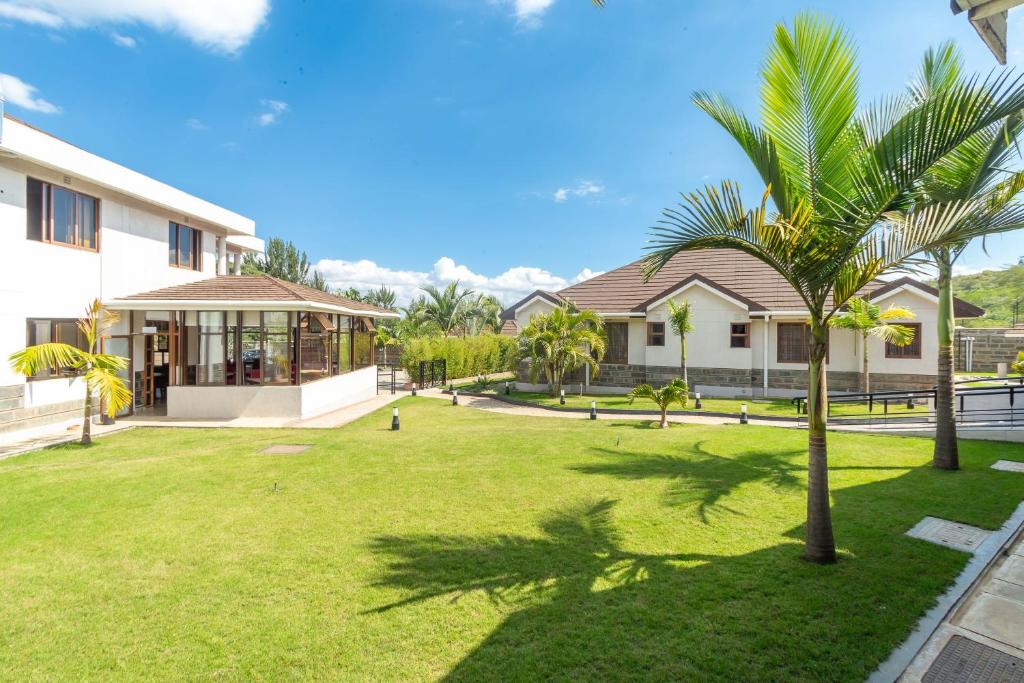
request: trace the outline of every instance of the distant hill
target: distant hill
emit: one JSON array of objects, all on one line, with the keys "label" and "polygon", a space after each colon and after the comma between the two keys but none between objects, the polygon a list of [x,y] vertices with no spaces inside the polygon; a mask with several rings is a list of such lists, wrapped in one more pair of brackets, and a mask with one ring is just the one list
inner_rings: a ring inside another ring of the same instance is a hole
[{"label": "distant hill", "polygon": [[1015,301],[1021,300],[1018,322],[1024,322],[1024,265],[1016,265],[1002,270],[987,270],[975,274],[955,276],[953,280],[953,291],[955,296],[985,309],[986,313],[982,319],[965,321],[965,325],[972,327],[1009,327],[1013,325],[1013,309]]}]

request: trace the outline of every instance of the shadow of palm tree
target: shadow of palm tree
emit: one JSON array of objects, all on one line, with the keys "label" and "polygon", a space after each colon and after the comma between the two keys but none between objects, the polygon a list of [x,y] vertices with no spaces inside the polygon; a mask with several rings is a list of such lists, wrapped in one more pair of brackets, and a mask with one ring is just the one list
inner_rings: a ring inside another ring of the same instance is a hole
[{"label": "shadow of palm tree", "polygon": [[777,489],[791,490],[803,488],[802,472],[806,472],[806,466],[794,464],[793,460],[805,454],[799,450],[781,452],[750,450],[737,455],[725,456],[709,451],[703,442],[697,442],[689,454],[681,456],[669,455],[625,453],[609,449],[597,448],[592,451],[610,457],[608,461],[574,466],[569,468],[582,473],[611,476],[631,480],[652,479],[665,479],[670,482],[664,497],[666,505],[675,506],[696,505],[696,513],[703,523],[710,524],[709,515],[717,510],[738,514],[720,501],[745,483],[762,482]]}]

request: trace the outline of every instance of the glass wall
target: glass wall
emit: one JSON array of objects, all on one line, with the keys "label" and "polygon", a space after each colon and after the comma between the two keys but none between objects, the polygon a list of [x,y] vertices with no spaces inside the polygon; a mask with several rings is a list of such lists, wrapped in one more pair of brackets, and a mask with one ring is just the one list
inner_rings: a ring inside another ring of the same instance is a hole
[{"label": "glass wall", "polygon": [[258,385],[262,383],[261,340],[261,313],[254,311],[243,311],[241,315],[242,321],[240,339],[240,343],[243,373],[243,385]]},{"label": "glass wall", "polygon": [[288,385],[296,383],[292,360],[294,355],[292,314],[288,312],[263,312],[263,351],[262,356],[265,373],[263,380],[263,385]]},{"label": "glass wall", "polygon": [[338,318],[338,331],[336,361],[336,366],[333,374],[343,374],[352,370],[351,320],[348,316],[340,315]]},{"label": "glass wall", "polygon": [[225,312],[200,311],[198,315],[198,366],[196,376],[196,384],[202,386],[220,386],[225,384],[226,371],[225,364],[226,357]]},{"label": "glass wall", "polygon": [[335,342],[336,322],[336,316],[324,313],[301,313],[299,322],[300,344],[299,352],[301,383],[331,376],[332,370],[333,346]]},{"label": "glass wall", "polygon": [[353,338],[352,342],[353,350],[353,365],[354,369],[358,369],[372,365],[374,352],[373,345],[374,329],[371,321],[367,318],[357,318],[353,327]]}]

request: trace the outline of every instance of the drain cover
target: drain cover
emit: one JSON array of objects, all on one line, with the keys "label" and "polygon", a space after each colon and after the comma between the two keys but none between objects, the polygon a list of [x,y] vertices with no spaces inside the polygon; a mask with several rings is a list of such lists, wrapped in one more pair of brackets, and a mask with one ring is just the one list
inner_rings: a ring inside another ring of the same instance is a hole
[{"label": "drain cover", "polygon": [[925,683],[1024,683],[1024,660],[1007,654],[988,646],[955,634],[945,646],[921,680]]},{"label": "drain cover", "polygon": [[909,536],[934,543],[965,552],[974,552],[977,548],[989,535],[989,531],[968,525],[932,517],[926,517],[906,533]]},{"label": "drain cover", "polygon": [[998,460],[990,467],[993,469],[1011,472],[1024,473],[1024,462],[1004,460]]},{"label": "drain cover", "polygon": [[275,444],[264,449],[260,452],[266,454],[289,455],[293,455],[300,454],[312,448],[312,445],[292,444]]}]

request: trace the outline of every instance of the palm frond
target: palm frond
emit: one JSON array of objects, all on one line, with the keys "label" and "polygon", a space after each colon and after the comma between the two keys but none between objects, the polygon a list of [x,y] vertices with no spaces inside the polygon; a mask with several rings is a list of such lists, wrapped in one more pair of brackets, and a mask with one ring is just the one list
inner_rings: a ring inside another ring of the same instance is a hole
[{"label": "palm frond", "polygon": [[94,367],[85,374],[85,379],[90,389],[90,393],[96,393],[100,398],[109,416],[113,418],[116,414],[130,405],[133,396],[122,379],[112,371],[98,367]]},{"label": "palm frond", "polygon": [[43,343],[26,348],[11,354],[9,359],[12,369],[25,376],[32,376],[43,370],[55,371],[64,368],[72,368],[77,369],[83,366],[84,356],[82,351],[75,347],[64,343]]}]

